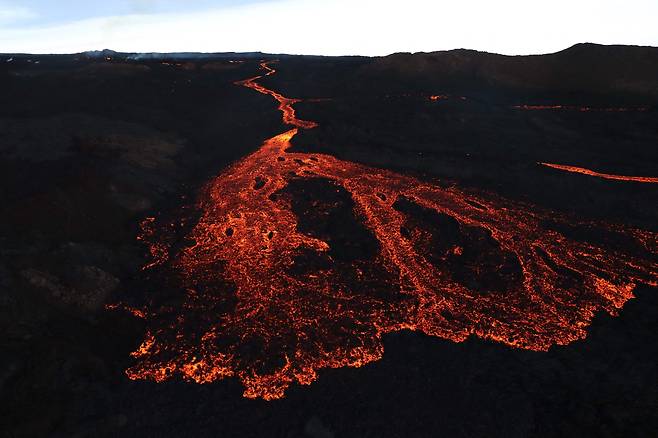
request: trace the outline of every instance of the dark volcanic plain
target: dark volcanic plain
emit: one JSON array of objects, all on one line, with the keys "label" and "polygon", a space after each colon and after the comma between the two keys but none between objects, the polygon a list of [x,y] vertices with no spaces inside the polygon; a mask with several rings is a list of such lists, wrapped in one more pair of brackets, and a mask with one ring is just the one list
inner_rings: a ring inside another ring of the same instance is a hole
[{"label": "dark volcanic plain", "polygon": [[[163,383],[129,380],[125,373],[145,335],[144,323],[127,312],[107,309],[116,302],[138,305],[146,290],[167,287],[167,282],[140,269],[150,261],[146,246],[136,238],[145,217],[195,217],[194,202],[202,186],[234,161],[258,149],[263,141],[285,131],[275,100],[234,83],[260,74],[259,61],[277,59],[276,74],[258,81],[270,89],[305,100],[295,105],[299,118],[319,122],[317,129],[299,131],[290,150],[320,153],[413,176],[422,181],[491,193],[584,221],[602,221],[658,232],[658,184],[608,180],[544,167],[539,162],[565,164],[612,174],[658,177],[658,48],[581,45],[550,55],[514,58],[463,50],[422,54],[397,54],[382,58],[336,58],[245,55],[134,60],[112,52],[63,56],[0,55],[0,330],[0,436],[83,436],[362,437],[651,437],[658,431],[658,290],[640,283],[616,318],[600,312],[588,329],[588,338],[542,352],[523,350],[472,337],[461,344],[405,330],[384,336],[384,358],[359,368],[322,369],[312,386],[293,385],[280,400],[243,399],[241,383],[232,378],[204,385],[174,379]],[[347,257],[373,250],[369,237],[351,216],[349,195],[317,182],[286,187],[303,231],[322,235]],[[625,241],[575,228],[570,238],[626,246]],[[329,224],[313,216],[315,199],[337,206]]]}]

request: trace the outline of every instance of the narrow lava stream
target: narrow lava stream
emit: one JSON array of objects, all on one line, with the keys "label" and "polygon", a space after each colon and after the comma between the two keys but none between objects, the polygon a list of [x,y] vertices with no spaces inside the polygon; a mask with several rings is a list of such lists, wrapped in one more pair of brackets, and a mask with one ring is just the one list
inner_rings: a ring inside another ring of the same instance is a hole
[{"label": "narrow lava stream", "polygon": [[658,177],[631,176],[603,173],[594,171],[590,169],[580,167],[542,162],[541,165],[555,169],[573,173],[576,173],[589,176],[612,180],[634,182],[658,184]]},{"label": "narrow lava stream", "polygon": [[[637,282],[658,287],[658,235],[651,232],[591,222],[578,222],[538,208],[500,198],[492,194],[466,192],[453,187],[446,188],[397,173],[340,160],[329,155],[286,152],[299,129],[313,129],[317,124],[297,119],[293,105],[300,100],[288,98],[257,83],[262,75],[237,83],[275,98],[290,130],[265,141],[259,150],[236,162],[207,184],[197,203],[201,215],[182,248],[171,248],[150,221],[141,238],[149,244],[155,260],[148,266],[172,273],[181,281],[181,305],[152,303],[135,312],[144,317],[148,328],[143,344],[132,354],[137,362],[125,372],[132,379],[146,379],[160,382],[178,376],[202,384],[233,376],[243,382],[245,398],[281,399],[291,383],[311,384],[321,368],[358,367],[383,357],[383,334],[406,329],[458,342],[473,335],[519,348],[541,351],[586,337],[586,329],[596,312],[603,311],[613,315],[631,298]],[[308,183],[323,180],[353,199],[353,216],[378,242],[376,256],[340,267],[331,257],[331,243],[301,230],[289,196],[280,196],[293,181]],[[608,245],[606,240],[582,238],[594,233],[617,236],[625,244]],[[301,270],[298,265],[318,259],[326,261]],[[261,64],[267,76],[275,73],[268,63]]]}]

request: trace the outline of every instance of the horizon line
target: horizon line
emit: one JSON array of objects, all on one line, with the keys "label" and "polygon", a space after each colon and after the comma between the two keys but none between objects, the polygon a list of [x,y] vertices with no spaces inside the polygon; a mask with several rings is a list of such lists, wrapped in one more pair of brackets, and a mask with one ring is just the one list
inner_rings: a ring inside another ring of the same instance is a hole
[{"label": "horizon line", "polygon": [[658,49],[658,46],[634,44],[606,44],[590,42],[575,43],[563,49],[550,52],[511,55],[496,52],[458,47],[452,49],[448,49],[431,51],[420,51],[414,52],[400,51],[392,52],[386,55],[368,55],[354,54],[330,55],[303,53],[291,53],[279,52],[279,53],[256,51],[137,51],[117,51],[108,48],[100,49],[92,49],[79,52],[53,53],[39,52],[0,52],[0,56],[69,56],[112,53],[119,55],[204,55],[212,56],[223,55],[253,55],[257,54],[262,56],[319,57],[335,58],[340,57],[367,58],[381,58],[401,54],[407,54],[411,55],[441,53],[459,51],[466,51],[506,57],[523,57],[553,55],[564,52],[579,46],[638,48]]}]

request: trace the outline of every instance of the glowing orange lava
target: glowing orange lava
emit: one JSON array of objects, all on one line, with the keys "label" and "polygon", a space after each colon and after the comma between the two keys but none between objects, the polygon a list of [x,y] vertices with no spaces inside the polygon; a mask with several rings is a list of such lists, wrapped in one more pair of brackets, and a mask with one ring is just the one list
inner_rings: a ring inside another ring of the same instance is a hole
[{"label": "glowing orange lava", "polygon": [[[358,367],[383,357],[382,334],[408,329],[459,342],[473,335],[520,348],[543,351],[554,345],[564,345],[586,336],[586,328],[598,310],[614,314],[631,298],[637,282],[658,286],[658,237],[655,233],[592,223],[573,223],[552,213],[484,193],[476,194],[451,187],[447,188],[393,172],[341,160],[328,155],[287,152],[298,130],[314,128],[316,123],[297,119],[293,106],[296,101],[259,85],[257,76],[239,83],[278,100],[284,121],[293,128],[264,142],[260,149],[238,161],[208,183],[197,204],[201,216],[181,247],[169,248],[170,258],[162,257],[162,240],[149,231],[155,264],[181,278],[181,304],[163,300],[144,311],[149,329],[142,344],[133,354],[137,363],[126,372],[130,378],[163,381],[176,376],[203,384],[234,375],[245,385],[244,397],[270,399],[281,398],[292,383],[311,384],[321,368]],[[350,203],[354,220],[375,243],[373,253],[342,262],[331,239],[305,228],[332,215],[343,193]],[[328,187],[338,200],[327,200],[313,191],[306,201],[315,220],[301,220],[298,198],[290,194],[291,186],[306,186]],[[576,237],[596,231],[611,233],[628,239],[629,248],[590,243]],[[267,64],[262,65],[268,76],[276,72]]]},{"label": "glowing orange lava", "polygon": [[542,161],[541,165],[559,170],[591,176],[605,179],[634,182],[647,183],[658,183],[658,177],[650,177],[628,176],[603,173],[597,172],[586,168],[548,163],[543,163]]},{"label": "glowing orange lava", "polygon": [[562,105],[517,105],[513,106],[514,109],[534,111],[541,110],[562,110],[569,111],[592,112],[643,112],[648,111],[649,107],[596,107],[584,106]]}]

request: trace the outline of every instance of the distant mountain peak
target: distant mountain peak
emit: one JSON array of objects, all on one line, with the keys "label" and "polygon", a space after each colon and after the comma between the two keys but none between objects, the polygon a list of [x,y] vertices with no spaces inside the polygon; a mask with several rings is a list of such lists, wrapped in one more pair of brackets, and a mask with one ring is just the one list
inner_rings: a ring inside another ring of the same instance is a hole
[{"label": "distant mountain peak", "polygon": [[108,49],[104,49],[102,50],[98,50],[88,51],[84,52],[84,55],[91,57],[101,57],[114,56],[118,55],[118,52]]}]

